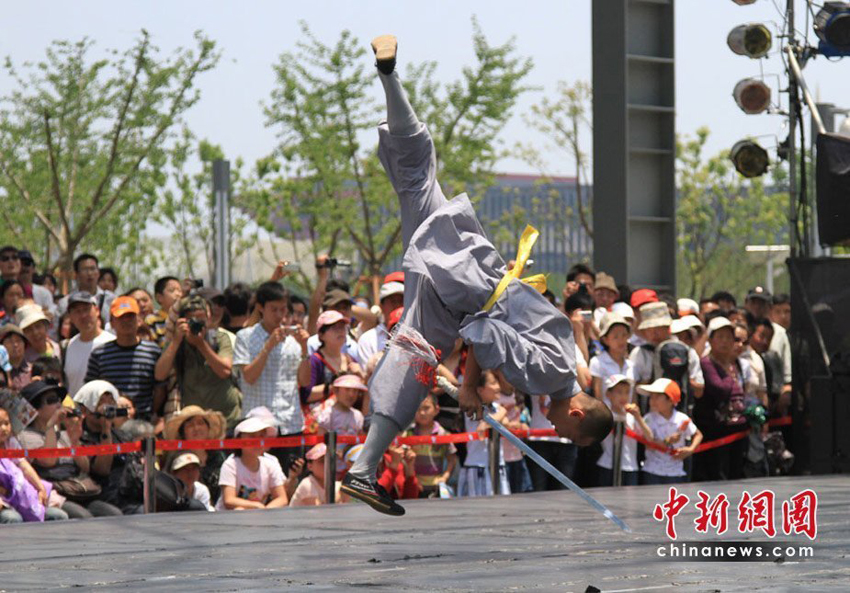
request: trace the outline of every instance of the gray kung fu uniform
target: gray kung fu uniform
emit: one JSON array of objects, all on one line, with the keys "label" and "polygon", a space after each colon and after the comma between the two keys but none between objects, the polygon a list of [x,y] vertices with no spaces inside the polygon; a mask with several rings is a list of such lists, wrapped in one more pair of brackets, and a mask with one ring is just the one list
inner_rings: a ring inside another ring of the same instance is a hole
[{"label": "gray kung fu uniform", "polygon": [[[547,394],[556,399],[570,398],[580,390],[575,379],[575,347],[570,321],[531,286],[516,280],[511,282],[488,313],[481,310],[506,272],[506,264],[486,236],[465,193],[447,202],[436,180],[436,160],[433,142],[426,126],[419,123],[419,130],[410,136],[392,135],[385,123],[379,126],[379,157],[400,200],[405,280],[403,323],[415,328],[443,356],[450,354],[458,336],[473,348],[482,369],[499,369],[518,390],[533,395]],[[416,374],[394,349],[387,349],[370,382],[370,394],[374,413],[390,417],[403,429],[410,423],[429,388],[416,380]]]}]

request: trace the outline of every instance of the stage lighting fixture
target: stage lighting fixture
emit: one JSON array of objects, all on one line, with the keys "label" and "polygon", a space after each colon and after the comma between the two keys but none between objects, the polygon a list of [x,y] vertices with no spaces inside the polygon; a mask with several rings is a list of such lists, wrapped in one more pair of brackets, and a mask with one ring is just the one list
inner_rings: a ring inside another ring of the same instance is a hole
[{"label": "stage lighting fixture", "polygon": [[818,51],[824,55],[829,57],[850,55],[850,2],[826,2],[816,15],[814,21],[814,29],[820,41]]},{"label": "stage lighting fixture", "polygon": [[768,28],[764,25],[760,23],[749,23],[740,25],[732,29],[728,35],[727,39],[727,43],[729,47],[735,54],[747,56],[751,58],[760,58],[766,55],[771,48],[772,44],[772,36]]},{"label": "stage lighting fixture", "polygon": [[752,78],[747,78],[738,82],[734,88],[733,95],[737,104],[741,110],[748,114],[757,114],[763,112],[769,108],[771,96],[771,90],[763,81]]},{"label": "stage lighting fixture", "polygon": [[739,140],[732,148],[730,152],[730,157],[737,171],[745,177],[750,178],[758,177],[766,173],[769,165],[769,158],[766,150],[755,142],[750,140]]}]

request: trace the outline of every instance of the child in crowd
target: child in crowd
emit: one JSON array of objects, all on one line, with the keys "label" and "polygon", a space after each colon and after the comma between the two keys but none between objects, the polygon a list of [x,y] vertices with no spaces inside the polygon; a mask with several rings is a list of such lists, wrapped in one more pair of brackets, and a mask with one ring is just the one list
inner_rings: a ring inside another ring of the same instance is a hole
[{"label": "child in crowd", "polygon": [[384,455],[378,471],[378,482],[381,486],[394,500],[419,498],[421,493],[421,487],[415,471],[417,455],[412,448],[406,445],[398,446],[390,445]]},{"label": "child in crowd", "polygon": [[[216,506],[217,510],[233,509],[237,510],[275,508],[286,506],[288,501],[285,489],[285,478],[279,462],[274,456],[266,454],[264,448],[254,447],[238,450],[224,461],[221,468],[219,482],[222,494]],[[234,430],[236,438],[270,438],[275,436],[275,429],[269,419],[255,416],[242,421]]]},{"label": "child in crowd", "polygon": [[[49,483],[43,483],[32,466],[25,458],[0,458],[0,523],[19,523],[25,521],[36,521],[68,519],[68,515],[59,508],[64,499],[53,494],[54,500],[50,501],[52,493]],[[12,434],[12,425],[10,413],[4,408],[0,407],[0,449],[13,448],[21,448]]]},{"label": "child in crowd", "polygon": [[[458,496],[493,496],[493,491],[489,466],[489,439],[483,437],[489,428],[487,422],[474,420],[465,414],[464,419],[466,432],[477,432],[482,438],[478,440],[472,441],[467,444],[467,454],[460,475],[458,486]],[[494,419],[504,425],[508,425],[507,410],[497,403],[500,393],[500,385],[493,371],[482,370],[477,389],[478,396],[483,404],[495,409],[490,415]],[[500,450],[499,472],[501,494],[511,494],[504,463],[504,451]]]},{"label": "child in crowd", "polygon": [[[511,430],[529,430],[530,415],[524,404],[524,397],[520,394],[502,377],[497,376],[500,386],[500,392],[498,402],[506,411],[506,426]],[[522,452],[515,445],[503,440],[502,449],[504,455],[506,471],[511,493],[529,492],[533,490],[531,477]]]},{"label": "child in crowd", "polygon": [[170,276],[158,278],[154,286],[154,297],[161,308],[155,313],[147,316],[144,321],[154,331],[156,343],[163,349],[166,344],[166,328],[171,310],[174,304],[178,302],[183,296],[183,291],[181,283],[176,277]]},{"label": "child in crowd", "polygon": [[[416,445],[411,448],[416,455],[415,468],[415,473],[422,487],[421,498],[434,498],[439,497],[440,484],[444,484],[448,482],[457,464],[458,459],[455,444],[428,444]],[[405,432],[404,436],[439,436],[449,434],[436,419],[440,411],[436,395],[430,392],[420,405],[414,420],[414,426]]]},{"label": "child in crowd", "polygon": [[201,473],[201,462],[197,455],[193,453],[183,453],[175,458],[171,466],[171,474],[182,482],[186,488],[186,495],[202,503],[208,511],[216,511],[211,502],[210,490],[200,481]]},{"label": "child in crowd", "polygon": [[[649,397],[650,411],[646,416],[645,421],[652,434],[652,439],[655,443],[668,447],[669,452],[662,452],[650,447],[646,447],[646,457],[643,467],[642,477],[645,484],[670,484],[682,482],[686,475],[684,469],[683,460],[692,455],[703,439],[703,435],[687,415],[675,409],[681,398],[681,391],[677,383],[668,379],[661,378],[648,385],[638,386],[638,392]],[[691,444],[686,446],[685,442],[687,438],[691,438]]]},{"label": "child in crowd", "polygon": [[622,375],[634,382],[634,367],[628,356],[628,343],[631,333],[631,325],[623,316],[610,310],[602,316],[600,324],[600,338],[604,351],[590,361],[590,373],[593,378],[592,382],[593,394],[597,399],[602,399],[608,377],[616,375]]},{"label": "child in crowd", "polygon": [[[315,444],[306,454],[307,464],[309,473],[308,477],[302,480],[295,491],[289,504],[290,507],[303,506],[314,506],[326,504],[325,477],[325,457],[328,449],[324,443]],[[340,503],[349,501],[347,497],[340,495],[339,489],[340,483],[336,481],[336,502]]]},{"label": "child in crowd", "polygon": [[[318,415],[318,434],[322,435],[328,432],[335,432],[341,435],[358,435],[363,431],[364,419],[362,412],[354,407],[360,397],[368,392],[367,386],[362,382],[358,376],[349,374],[338,377],[333,383],[331,389],[331,398],[328,403],[333,400],[333,404],[324,407]],[[337,478],[341,479],[348,467],[341,461],[346,445],[341,443],[337,449],[338,459]]]},{"label": "child in crowd", "polygon": [[[651,441],[652,433],[641,415],[639,407],[634,403],[629,403],[632,396],[632,379],[622,374],[615,374],[607,377],[605,385],[605,398],[611,407],[616,422],[624,422],[626,427],[635,432],[638,424],[645,438]],[[624,435],[622,443],[620,466],[622,485],[638,485],[639,469],[637,454],[637,441]],[[613,466],[614,434],[612,433],[602,441],[602,454],[597,462],[599,486],[613,486]]]}]

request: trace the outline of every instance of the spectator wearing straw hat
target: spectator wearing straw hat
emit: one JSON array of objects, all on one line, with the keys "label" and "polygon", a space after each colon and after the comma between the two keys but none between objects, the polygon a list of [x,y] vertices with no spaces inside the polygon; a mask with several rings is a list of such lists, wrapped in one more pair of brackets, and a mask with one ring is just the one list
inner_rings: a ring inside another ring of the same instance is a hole
[{"label": "spectator wearing straw hat", "polygon": [[[189,405],[169,418],[165,424],[164,435],[167,440],[219,440],[224,438],[226,433],[226,420],[220,412],[213,410],[207,410],[195,405]],[[219,479],[221,467],[226,458],[225,452],[218,450],[187,449],[197,457],[200,468],[200,475],[199,479],[209,491],[212,500],[217,500],[220,494]],[[165,456],[163,467],[170,467],[178,453],[171,452]]]},{"label": "spectator wearing straw hat", "polygon": [[25,354],[27,361],[31,363],[40,358],[60,358],[60,349],[58,344],[48,337],[50,322],[39,305],[33,304],[28,304],[18,308],[15,315],[17,325],[24,333],[27,338],[28,344]]},{"label": "spectator wearing straw hat", "polygon": [[231,342],[224,329],[209,329],[210,308],[207,301],[198,294],[180,299],[177,307],[179,317],[176,324],[174,335],[156,364],[155,377],[157,381],[165,381],[173,369],[176,374],[177,384],[180,390],[182,405],[187,406],[193,405],[205,409],[219,411],[224,415],[230,428],[235,426],[241,415],[241,393],[231,379],[233,352]]},{"label": "spectator wearing straw hat", "polygon": [[196,454],[191,453],[182,453],[175,458],[170,467],[170,473],[184,484],[186,491],[186,495],[202,504],[209,511],[216,511],[211,502],[211,495],[207,486],[200,481],[201,473],[201,465],[200,460]]},{"label": "spectator wearing straw hat", "polygon": [[601,321],[602,316],[609,311],[619,296],[619,291],[613,277],[604,272],[597,272],[595,280],[593,294],[596,307],[594,311],[594,321],[598,326]]},{"label": "spectator wearing straw hat", "polygon": [[[243,510],[287,507],[288,500],[285,488],[286,478],[276,457],[266,454],[266,449],[262,447],[246,447],[238,450],[227,458],[222,466],[219,481],[221,495],[216,505],[216,510]],[[234,431],[236,439],[269,438],[275,436],[275,428],[270,418],[257,416],[247,418],[238,424]]]},{"label": "spectator wearing straw hat", "polygon": [[0,345],[4,346],[8,354],[9,364],[11,368],[8,372],[10,382],[9,385],[14,390],[19,391],[31,381],[31,367],[30,363],[26,361],[25,356],[27,341],[23,332],[15,324],[7,324],[0,329]]},{"label": "spectator wearing straw hat", "polygon": [[645,341],[641,346],[634,349],[630,356],[631,361],[634,366],[635,380],[639,383],[650,383],[654,378],[654,352],[658,345],[670,338],[670,327],[672,320],[666,303],[657,300],[645,303],[638,308],[639,322],[637,328]]}]

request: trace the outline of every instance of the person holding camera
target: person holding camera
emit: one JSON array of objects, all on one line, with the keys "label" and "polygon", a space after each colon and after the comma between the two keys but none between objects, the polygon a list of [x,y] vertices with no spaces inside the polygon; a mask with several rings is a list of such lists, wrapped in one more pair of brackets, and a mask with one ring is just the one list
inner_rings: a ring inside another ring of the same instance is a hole
[{"label": "person holding camera", "polygon": [[[56,448],[80,447],[83,433],[82,411],[76,407],[67,407],[62,404],[62,399],[67,393],[64,387],[47,381],[34,381],[22,390],[21,395],[39,412],[31,424],[21,432],[18,438],[25,449]],[[65,498],[61,508],[71,519],[122,515],[120,509],[106,502],[97,499],[102,489],[89,477],[90,463],[88,456],[70,457],[34,458],[32,464],[39,477],[52,483],[54,491]]]},{"label": "person holding camera", "polygon": [[180,299],[178,306],[179,317],[176,324],[173,338],[166,347],[155,368],[155,380],[164,382],[173,368],[175,369],[177,381],[180,390],[182,406],[198,406],[203,409],[221,412],[226,417],[228,428],[233,428],[240,420],[242,395],[231,378],[233,351],[230,339],[222,328],[209,329],[210,309],[208,302],[198,294]]}]

